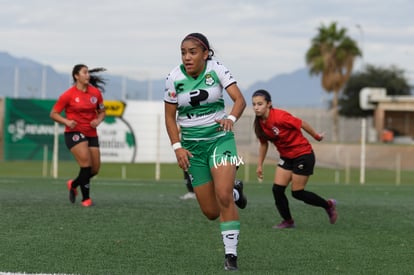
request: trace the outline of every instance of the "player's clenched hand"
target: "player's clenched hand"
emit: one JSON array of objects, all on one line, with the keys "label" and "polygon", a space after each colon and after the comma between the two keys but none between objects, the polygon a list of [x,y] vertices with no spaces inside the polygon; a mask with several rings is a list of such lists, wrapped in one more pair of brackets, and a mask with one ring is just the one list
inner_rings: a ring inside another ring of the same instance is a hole
[{"label": "player's clenched hand", "polygon": [[77,122],[73,120],[67,120],[65,124],[65,125],[71,129],[75,128],[75,127],[77,124]]}]

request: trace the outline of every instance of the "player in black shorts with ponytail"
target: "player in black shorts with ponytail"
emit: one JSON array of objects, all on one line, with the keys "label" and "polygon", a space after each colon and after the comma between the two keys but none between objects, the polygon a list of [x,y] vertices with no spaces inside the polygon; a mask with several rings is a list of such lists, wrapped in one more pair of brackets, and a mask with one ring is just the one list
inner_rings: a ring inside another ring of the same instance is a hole
[{"label": "player in black shorts with ponytail", "polygon": [[[74,66],[72,74],[74,85],[62,94],[57,101],[51,111],[50,116],[53,120],[61,124],[65,125],[65,139],[66,145],[73,155],[80,167],[78,176],[73,180],[67,181],[67,187],[69,190],[69,199],[71,203],[75,202],[77,194],[77,188],[79,185],[82,195],[81,206],[88,207],[93,205],[90,195],[90,179],[99,172],[101,162],[100,157],[99,141],[96,128],[105,119],[105,111],[102,93],[105,82],[101,77],[94,74],[105,70],[104,68],[100,68],[89,70],[87,65],[79,64]],[[65,110],[65,116],[60,115]]]},{"label": "player in black shorts with ponytail", "polygon": [[265,90],[256,90],[252,96],[252,101],[253,109],[256,115],[254,123],[254,127],[256,135],[260,142],[258,162],[256,173],[259,179],[263,179],[263,162],[267,154],[269,143],[273,143],[280,154],[280,158],[276,170],[272,190],[277,210],[282,218],[282,222],[274,227],[280,229],[296,227],[290,211],[288,199],[285,194],[286,187],[291,183],[291,193],[293,197],[309,205],[320,207],[325,210],[328,215],[330,223],[333,224],[337,221],[336,201],[333,199],[326,200],[315,193],[304,190],[309,178],[313,173],[315,162],[315,156],[311,145],[307,139],[302,133],[302,129],[319,142],[323,139],[323,134],[318,133],[305,121],[293,116],[284,110],[273,108],[270,94]]}]

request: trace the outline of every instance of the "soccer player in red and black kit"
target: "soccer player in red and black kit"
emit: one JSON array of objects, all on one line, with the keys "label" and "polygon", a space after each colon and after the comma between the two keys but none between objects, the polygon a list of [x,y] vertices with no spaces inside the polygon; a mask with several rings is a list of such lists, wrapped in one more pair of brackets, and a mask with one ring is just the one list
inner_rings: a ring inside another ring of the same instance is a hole
[{"label": "soccer player in red and black kit", "polygon": [[[67,181],[67,187],[69,190],[69,198],[70,202],[74,203],[77,195],[77,188],[79,185],[83,197],[81,205],[85,207],[93,206],[93,203],[90,197],[90,179],[99,172],[101,162],[100,155],[99,142],[97,132],[97,127],[105,119],[105,111],[102,93],[105,82],[101,77],[94,74],[105,70],[104,68],[98,68],[89,70],[87,66],[82,64],[74,65],[72,74],[74,85],[62,94],[57,101],[51,111],[50,116],[54,121],[65,125],[65,131],[64,135],[66,145],[73,155],[80,167],[79,175],[73,180]],[[60,115],[65,110],[65,116]]]},{"label": "soccer player in red and black kit", "polygon": [[288,200],[285,194],[285,190],[289,183],[292,183],[291,187],[292,195],[295,198],[311,205],[321,207],[326,210],[331,224],[335,223],[337,218],[336,205],[336,201],[332,199],[326,200],[314,193],[304,190],[310,175],[312,175],[315,163],[315,156],[311,145],[302,132],[302,129],[319,142],[323,139],[323,134],[318,133],[306,122],[293,116],[284,110],[273,108],[270,94],[265,90],[258,90],[253,93],[252,100],[253,108],[256,115],[254,123],[255,133],[260,142],[258,164],[256,172],[259,179],[263,179],[263,163],[267,153],[269,141],[274,144],[280,155],[280,159],[277,166],[274,178],[274,182],[272,190],[275,201],[276,207],[283,220],[280,224],[274,226],[273,228],[294,228],[295,224],[290,212]]}]

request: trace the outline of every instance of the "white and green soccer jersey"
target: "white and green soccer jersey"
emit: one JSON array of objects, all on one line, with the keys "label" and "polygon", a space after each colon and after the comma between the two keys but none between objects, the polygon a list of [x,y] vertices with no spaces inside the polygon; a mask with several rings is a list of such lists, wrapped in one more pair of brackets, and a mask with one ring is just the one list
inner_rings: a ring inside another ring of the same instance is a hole
[{"label": "white and green soccer jersey", "polygon": [[204,71],[196,78],[191,77],[186,73],[183,65],[177,66],[168,76],[166,80],[166,86],[164,96],[164,101],[169,103],[178,104],[177,107],[178,112],[177,121],[181,129],[181,135],[183,140],[206,140],[216,138],[225,134],[224,132],[218,130],[219,126],[215,120],[224,118],[226,115],[223,94],[223,89],[236,82],[229,70],[219,62],[214,60],[208,60]]}]

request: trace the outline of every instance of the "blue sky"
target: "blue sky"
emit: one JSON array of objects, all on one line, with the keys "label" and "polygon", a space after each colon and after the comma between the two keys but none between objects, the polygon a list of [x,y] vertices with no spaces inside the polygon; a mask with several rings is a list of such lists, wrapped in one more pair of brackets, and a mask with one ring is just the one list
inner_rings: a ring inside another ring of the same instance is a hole
[{"label": "blue sky", "polygon": [[304,55],[321,24],[327,25],[334,21],[341,27],[348,28],[348,35],[357,41],[364,52],[364,57],[356,61],[355,70],[359,69],[363,63],[384,66],[395,65],[404,70],[410,82],[414,84],[414,2],[410,0],[378,1],[373,0],[323,1],[293,0],[289,1],[275,0],[217,0],[205,1],[183,0],[166,1],[154,0],[121,0],[117,1],[97,0],[76,0],[66,1],[44,0],[0,0],[0,49],[17,57],[26,57],[51,66],[62,72],[70,72],[74,64],[84,63],[91,67],[100,66],[106,67],[111,74],[119,74],[138,79],[159,79],[165,77],[173,67],[180,63],[180,42],[185,35],[192,32],[202,32],[207,36],[216,53],[216,58],[224,63],[236,77],[241,87],[245,87],[257,81],[266,80],[278,74],[286,73],[306,67]]}]

